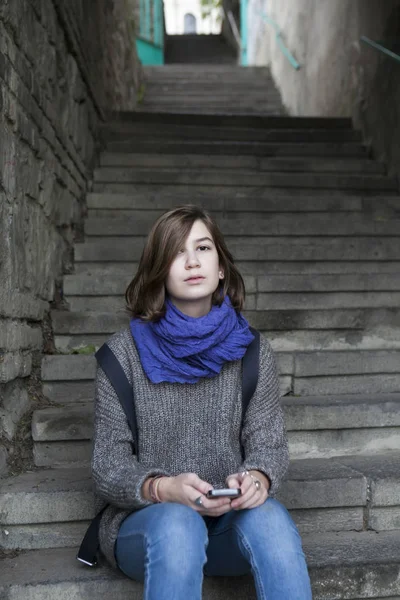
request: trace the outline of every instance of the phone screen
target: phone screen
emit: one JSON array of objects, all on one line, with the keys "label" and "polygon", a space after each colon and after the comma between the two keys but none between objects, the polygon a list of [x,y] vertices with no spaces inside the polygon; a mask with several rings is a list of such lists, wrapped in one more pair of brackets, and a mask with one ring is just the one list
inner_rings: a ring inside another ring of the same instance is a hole
[{"label": "phone screen", "polygon": [[223,489],[215,489],[211,490],[206,494],[207,498],[215,498],[226,497],[235,498],[241,495],[241,490],[240,488],[236,489],[227,488]]}]

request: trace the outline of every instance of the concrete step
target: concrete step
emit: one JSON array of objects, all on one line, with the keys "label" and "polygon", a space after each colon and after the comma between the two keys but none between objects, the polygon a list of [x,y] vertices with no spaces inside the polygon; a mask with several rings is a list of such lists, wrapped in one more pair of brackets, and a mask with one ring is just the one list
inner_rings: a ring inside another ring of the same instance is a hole
[{"label": "concrete step", "polygon": [[[251,325],[261,332],[303,330],[345,330],[347,334],[351,330],[373,330],[378,326],[391,326],[395,328],[400,328],[400,309],[354,309],[312,310],[289,310],[281,309],[260,311],[244,310],[243,313]],[[65,335],[79,335],[85,333],[112,332],[117,330],[126,324],[129,317],[125,309],[125,301],[123,296],[84,296],[68,296],[67,299],[72,311],[54,311],[52,314],[53,330],[56,336]]]},{"label": "concrete step", "polygon": [[[205,115],[173,113],[166,114],[127,112],[112,112],[109,119],[102,127],[102,131],[111,131],[116,127],[122,129],[121,125],[126,126],[137,124],[164,126],[177,125],[185,125],[202,127],[235,128],[261,128],[271,130],[292,129],[307,130],[326,130],[353,132],[351,119],[347,118],[315,117],[310,116],[302,117],[284,116],[274,117],[261,115],[257,116],[227,112],[223,115]],[[361,135],[358,130],[356,137],[361,141]]]},{"label": "concrete step", "polygon": [[[191,119],[194,124],[164,123],[127,122],[109,125],[104,129],[102,136],[105,143],[130,139],[134,137],[141,140],[146,138],[175,139],[184,140],[188,139],[193,140],[232,141],[262,142],[279,143],[331,143],[362,142],[360,132],[349,129],[325,129],[321,128],[309,129],[304,129],[302,124],[297,129],[293,121],[288,129],[276,126],[281,124],[274,123],[274,128],[268,128],[261,123],[256,127],[244,126],[245,121],[240,122],[240,117],[234,117],[235,126],[209,125],[201,122],[200,118],[208,119],[214,115],[198,115],[196,119]],[[218,121],[222,121],[222,115],[217,115]],[[188,114],[187,117],[191,118],[193,116]],[[178,115],[182,117],[186,115]]]},{"label": "concrete step", "polygon": [[[291,392],[297,395],[364,394],[396,393],[400,385],[399,363],[400,339],[398,328],[381,326],[365,333],[354,331],[311,330],[287,331],[266,331],[269,340],[277,355],[281,375],[280,380],[282,396]],[[95,361],[93,356],[64,354],[45,357],[42,362],[42,377],[44,384],[44,393],[57,402],[69,402],[73,399],[68,396],[68,390],[72,393],[81,386],[77,399],[85,400],[93,390],[88,384],[92,382],[95,374]],[[98,348],[110,337],[110,333],[76,335],[56,335],[56,344],[65,351]],[[322,364],[311,371],[315,355]],[[307,360],[312,365],[306,370]],[[63,384],[69,384],[65,390]]]},{"label": "concrete step", "polygon": [[[54,404],[63,405],[81,402],[88,402],[93,400],[95,391],[94,378],[86,380],[58,381],[42,381],[42,391],[45,397],[49,399]],[[94,376],[94,367],[93,369],[93,378]]]},{"label": "concrete step", "polygon": [[328,158],[314,157],[307,159],[299,157],[283,158],[261,158],[254,156],[238,155],[234,156],[226,155],[215,156],[196,154],[184,154],[128,153],[118,153],[104,152],[100,158],[100,167],[117,167],[180,168],[243,169],[253,169],[258,171],[325,172],[356,172],[385,173],[385,168],[383,164],[368,159],[338,158],[332,157]]},{"label": "concrete step", "polygon": [[[341,274],[315,274],[311,276],[307,274],[300,275],[288,274],[278,275],[272,274],[255,277],[244,275],[245,286],[247,294],[271,292],[324,292],[379,291],[400,291],[400,273],[357,273]],[[123,296],[127,286],[133,277],[132,273],[124,276],[119,274],[112,275],[106,279],[102,278],[100,274],[92,275],[84,274],[65,275],[63,289],[66,297],[73,296]]]},{"label": "concrete step", "polygon": [[[353,320],[349,317],[350,328],[341,328],[338,324],[338,316],[331,319],[320,311],[310,320],[310,325],[319,321],[320,327],[307,328],[305,319],[298,315],[299,328],[286,330],[282,325],[276,330],[262,330],[265,334],[276,352],[294,352],[339,351],[396,350],[400,348],[400,329],[398,321],[398,305],[393,301],[394,314],[389,310],[382,312],[386,317],[386,322],[375,324],[377,320],[373,314],[366,330],[355,327],[358,319]],[[123,301],[117,298],[113,301],[107,301],[110,306],[115,306],[115,312],[98,313],[89,311],[78,313],[76,317],[72,316],[63,328],[64,333],[55,334],[55,343],[57,351],[63,353],[70,353],[92,346],[98,347],[104,343],[108,336],[127,325],[129,317],[125,312]],[[282,303],[276,302],[275,306],[263,306],[266,311],[273,309],[278,310]],[[251,323],[258,324],[262,317],[255,318],[251,314]],[[93,300],[86,304],[87,309],[97,304]],[[357,307],[356,298],[352,306]],[[67,323],[72,325],[69,331]],[[106,303],[105,296],[101,302]],[[311,305],[309,309],[314,310]]]},{"label": "concrete step", "polygon": [[[375,533],[366,531],[362,532],[324,533],[311,533],[303,537],[303,544],[309,568],[314,600],[339,600],[343,598],[353,600],[390,598],[396,600],[400,594],[400,534],[396,531]],[[2,561],[2,580],[0,584],[0,594],[11,600],[46,600],[52,598],[67,600],[72,598],[71,593],[80,600],[91,600],[94,596],[102,598],[141,600],[143,596],[143,585],[130,579],[102,564],[101,568],[93,569],[79,565],[75,558],[77,548],[67,548],[30,551]],[[205,578],[203,589],[203,600],[227,600],[234,597],[238,600],[257,600],[251,575],[238,578]]]},{"label": "concrete step", "polygon": [[[387,394],[372,394],[366,397],[359,395],[304,397],[300,398],[289,396],[282,400],[288,434],[290,452],[293,459],[341,457],[351,455],[372,455],[400,448],[400,419],[399,415],[400,395],[395,393]],[[57,467],[70,465],[72,454],[78,456],[81,464],[89,464],[90,458],[93,421],[93,402],[88,402],[59,407],[46,408],[35,411],[32,422],[32,436],[34,440],[34,451],[37,466]]]},{"label": "concrete step", "polygon": [[131,140],[108,142],[107,148],[110,153],[139,153],[143,152],[150,153],[176,154],[193,155],[197,154],[216,155],[234,155],[271,156],[308,156],[312,157],[316,156],[365,157],[368,150],[358,142],[332,143],[284,143],[278,144],[258,142],[222,142],[179,140],[158,140],[142,140],[139,146],[136,140]]},{"label": "concrete step", "polygon": [[241,103],[236,99],[221,99],[221,101],[207,102],[203,102],[201,97],[196,101],[186,101],[183,97],[181,101],[177,99],[173,101],[160,103],[156,99],[152,102],[146,100],[138,107],[137,111],[140,115],[141,111],[148,112],[152,111],[156,113],[178,111],[182,114],[191,114],[194,112],[200,115],[209,115],[222,114],[226,113],[227,108],[232,112],[236,111],[247,114],[254,115],[266,115],[277,116],[286,114],[285,109],[280,105],[279,100],[266,102],[259,100],[244,99]]},{"label": "concrete step", "polygon": [[[340,261],[400,261],[400,247],[397,236],[391,237],[331,237],[325,236],[305,237],[297,236],[299,232],[295,231],[296,236],[263,237],[259,236],[245,237],[238,236],[232,237],[226,236],[227,245],[237,261]],[[110,237],[75,245],[75,262],[82,262],[118,262],[130,262],[139,260],[143,248],[145,237],[127,238]]]},{"label": "concrete step", "polygon": [[244,170],[229,172],[206,169],[199,170],[187,169],[183,171],[179,169],[150,169],[143,168],[137,169],[105,167],[94,171],[94,192],[104,191],[100,184],[107,184],[107,190],[118,190],[120,184],[136,183],[149,184],[225,186],[251,186],[255,184],[259,186],[289,188],[287,187],[328,189],[332,187],[345,190],[366,190],[397,191],[397,180],[393,177],[371,174],[356,175],[358,174],[314,173],[286,173],[282,172],[264,173],[256,173]]},{"label": "concrete step", "polygon": [[[392,452],[365,456],[354,456],[325,459],[292,459],[288,474],[279,491],[278,498],[290,511],[302,534],[372,529],[377,532],[398,529],[400,524],[400,510],[398,492],[400,488],[400,478],[397,466],[400,455]],[[86,526],[94,515],[93,506],[92,485],[89,468],[64,468],[33,471],[5,479],[0,490],[1,529],[0,542],[3,549],[20,549],[57,548],[79,544]]]},{"label": "concrete step", "polygon": [[384,208],[398,209],[399,199],[397,190],[352,190],[308,188],[300,189],[289,187],[266,188],[258,185],[246,186],[235,186],[221,185],[209,186],[196,184],[175,186],[168,184],[121,184],[117,191],[96,189],[95,194],[110,194],[133,195],[142,201],[148,198],[150,202],[149,208],[156,198],[160,198],[162,203],[164,198],[169,197],[173,206],[178,202],[185,203],[188,197],[193,198],[196,203],[208,202],[213,198],[218,198],[226,213],[230,200],[235,204],[241,201],[241,208],[238,206],[235,212],[243,210],[246,200],[252,197],[255,199],[250,203],[250,212],[257,211],[257,200],[262,205],[264,201],[271,197],[272,206],[280,197],[283,201],[287,199],[291,203],[295,197],[301,204],[302,198],[318,198],[330,196],[333,202],[343,198],[363,197],[363,209],[370,211],[374,209],[378,210],[375,199],[382,198]]},{"label": "concrete step", "polygon": [[[291,213],[238,213],[215,214],[219,226],[226,236],[287,236],[292,234],[311,237],[316,234],[330,236],[396,236],[400,230],[400,218],[391,217],[384,215],[365,215],[358,212],[338,214],[334,212],[316,213],[295,212]],[[90,236],[141,236],[149,232],[155,220],[154,213],[150,211],[134,212],[131,216],[115,217],[111,219],[97,218],[86,218],[85,223],[85,235]]]},{"label": "concrete step", "polygon": [[[218,194],[212,189],[191,196],[192,202],[205,208],[217,218],[225,216],[227,212],[232,213],[268,213],[329,212],[342,213],[362,211],[372,219],[381,216],[398,215],[400,211],[400,195],[385,195],[370,196],[341,194],[332,195],[323,191],[318,194],[311,195],[301,192],[287,196],[261,188],[237,188],[235,193],[230,194],[222,193],[224,188],[219,188]],[[121,193],[91,193],[87,195],[88,216],[95,216],[94,210],[102,210],[108,212],[98,214],[107,218],[133,216],[131,211],[135,211],[134,216],[142,216],[143,212],[150,212],[154,219],[172,206],[180,203],[184,204],[187,200],[187,195],[183,193],[158,190],[148,192],[138,189],[134,196]]]}]

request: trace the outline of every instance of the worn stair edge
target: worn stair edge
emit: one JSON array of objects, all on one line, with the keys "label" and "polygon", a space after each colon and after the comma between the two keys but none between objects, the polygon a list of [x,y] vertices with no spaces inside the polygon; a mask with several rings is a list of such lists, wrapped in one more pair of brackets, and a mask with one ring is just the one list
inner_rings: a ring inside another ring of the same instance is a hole
[{"label": "worn stair edge", "polygon": [[[289,129],[297,128],[304,129],[316,129],[314,128],[352,130],[352,121],[348,118],[322,117],[292,117],[284,116],[272,117],[254,116],[246,117],[245,115],[239,116],[235,113],[230,115],[228,112],[224,118],[220,115],[203,117],[202,115],[198,120],[201,124],[225,126],[232,125],[236,127],[242,123],[244,127],[248,127],[253,124],[274,129],[280,128]],[[106,128],[111,130],[114,125],[122,123],[126,124],[138,122],[140,123],[169,124],[191,124],[197,120],[197,114],[188,114],[182,117],[181,113],[170,112],[169,115],[153,113],[146,115],[145,111],[139,114],[135,112],[122,111],[111,113]]]},{"label": "worn stair edge", "polygon": [[[300,365],[304,364],[304,374],[315,376],[323,374],[331,376],[334,372],[336,359],[340,362],[346,370],[347,375],[368,375],[372,372],[376,374],[398,374],[398,357],[400,357],[399,349],[370,349],[358,350],[354,347],[347,351],[340,350],[284,351],[275,349],[279,370],[282,375],[286,375],[296,373],[297,377],[303,375]],[[41,374],[43,382],[70,381],[93,381],[95,376],[96,362],[93,355],[71,354],[45,355],[42,360]],[[321,361],[321,365],[314,363],[316,353]],[[339,377],[345,375],[339,372],[335,373]]]},{"label": "worn stair edge", "polygon": [[[380,396],[360,396],[312,397],[301,398],[289,397],[281,399],[285,414],[286,427],[288,431],[309,432],[319,430],[326,432],[326,430],[360,429],[395,428],[400,427],[400,394],[393,393]],[[91,439],[93,416],[93,402],[71,404],[66,407],[51,407],[39,409],[33,413],[32,424],[32,434],[34,441],[54,441]]]},{"label": "worn stair edge", "polygon": [[[313,590],[314,600],[353,600],[365,598],[394,598],[400,595],[400,532],[370,533],[345,532],[340,534],[311,534],[303,536],[303,544],[309,567]],[[5,600],[52,600],[56,597],[60,600],[92,600],[94,592],[99,597],[111,597],[117,600],[126,600],[127,596],[133,600],[142,600],[143,586],[104,566],[96,569],[90,569],[79,565],[75,560],[76,548],[30,551],[2,561],[2,580],[0,584],[0,593]],[[227,600],[234,597],[240,600],[256,600],[252,576],[236,578],[204,578],[203,600]]]},{"label": "worn stair edge", "polygon": [[[334,459],[292,459],[288,472],[278,493],[278,497],[289,510],[358,507],[368,504],[370,508],[381,507],[399,506],[400,475],[398,471],[399,452],[389,452],[376,455],[338,457]],[[8,478],[3,481],[0,490],[0,504],[3,525],[8,525],[89,520],[93,515],[92,483],[89,468],[71,468],[39,470]]]}]

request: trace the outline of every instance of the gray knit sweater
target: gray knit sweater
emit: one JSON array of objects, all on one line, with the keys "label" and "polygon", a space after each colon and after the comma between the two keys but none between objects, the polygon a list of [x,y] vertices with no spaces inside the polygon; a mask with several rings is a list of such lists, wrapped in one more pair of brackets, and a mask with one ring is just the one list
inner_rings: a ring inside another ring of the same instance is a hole
[{"label": "gray knit sweater", "polygon": [[275,361],[269,343],[261,335],[260,352],[260,368],[258,385],[246,412],[242,434],[245,458],[242,462],[240,436],[242,416],[241,403],[241,361],[226,362],[220,374],[213,378],[204,378],[195,384],[166,383],[152,384],[144,372],[129,328],[114,335],[107,343],[120,362],[129,381],[133,385],[138,429],[138,458],[132,454],[132,436],[122,407],[108,379],[100,367],[97,371],[92,469],[96,496],[96,511],[107,503],[111,505],[103,513],[100,528],[100,547],[107,560],[115,567],[114,547],[120,525],[130,512],[151,504],[141,497],[141,485],[150,476],[160,474],[174,476],[184,472],[193,472],[215,487],[225,487],[226,476],[242,469],[253,469],[263,471],[271,480],[270,495],[274,495],[288,467],[288,447],[279,396],[279,385]]}]

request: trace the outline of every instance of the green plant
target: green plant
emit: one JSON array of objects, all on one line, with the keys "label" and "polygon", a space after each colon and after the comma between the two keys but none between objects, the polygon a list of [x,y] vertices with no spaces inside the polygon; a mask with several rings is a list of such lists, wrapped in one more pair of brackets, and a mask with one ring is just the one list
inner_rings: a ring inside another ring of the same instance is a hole
[{"label": "green plant", "polygon": [[209,17],[211,13],[214,9],[221,9],[223,5],[223,0],[201,0],[201,7],[202,17],[203,19]]},{"label": "green plant", "polygon": [[146,88],[145,84],[143,83],[141,83],[138,89],[137,94],[137,102],[139,105],[143,102],[145,94]]},{"label": "green plant", "polygon": [[76,354],[87,355],[93,354],[97,351],[95,346],[90,344],[90,345],[74,348],[71,351],[72,354]]}]

